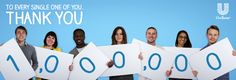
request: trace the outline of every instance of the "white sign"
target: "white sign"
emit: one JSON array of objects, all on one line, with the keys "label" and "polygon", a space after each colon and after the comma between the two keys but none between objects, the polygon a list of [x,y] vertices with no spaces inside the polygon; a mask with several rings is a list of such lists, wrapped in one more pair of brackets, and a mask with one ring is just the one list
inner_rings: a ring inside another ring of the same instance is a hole
[{"label": "white sign", "polygon": [[[2,75],[1,70],[0,68],[0,77]],[[1,45],[0,43],[0,51],[1,49],[2,43]],[[0,60],[0,62],[1,62],[1,61]]]},{"label": "white sign", "polygon": [[36,71],[37,75],[37,77],[40,77],[45,79],[60,80],[67,80],[69,76],[70,71],[69,70],[69,65],[71,65],[73,60],[73,55],[71,54],[55,51],[43,48],[37,47],[35,47],[36,51],[39,65]]},{"label": "white sign", "polygon": [[133,43],[136,44],[141,44],[139,45],[140,47],[141,53],[143,54],[142,67],[143,67],[142,70],[141,75],[150,79],[155,80],[166,80],[167,76],[166,75],[166,71],[170,69],[174,59],[173,60],[174,56],[174,55],[171,54],[166,51],[162,48],[154,46],[149,45],[144,42],[137,40],[133,40],[132,44]]},{"label": "white sign", "polygon": [[85,47],[74,59],[73,66],[73,70],[70,75],[70,80],[95,80],[108,68],[107,63],[111,60],[105,56],[93,43],[91,43]]},{"label": "white sign", "polygon": [[236,68],[236,63],[233,61],[236,61],[236,57],[232,55],[233,48],[232,47],[228,39],[229,38],[226,38],[204,49],[198,53],[191,56],[190,59],[190,64],[193,68],[195,70],[198,72],[197,78],[200,80],[212,80]]},{"label": "white sign", "polygon": [[0,59],[1,63],[0,61],[0,70],[2,74],[6,80],[27,80],[33,77],[34,75],[35,77],[35,73],[33,69],[30,64],[26,58],[24,54],[18,45],[15,39],[12,39],[10,40],[3,45],[2,46],[0,49],[0,55],[1,53]]},{"label": "white sign", "polygon": [[139,49],[137,44],[124,44],[120,45],[116,45],[104,46],[98,48],[107,56],[114,61],[114,63],[113,67],[109,68],[107,71],[106,70],[102,76],[109,76],[124,75],[138,73],[141,71],[141,66],[140,59],[138,57],[139,53],[140,55]]},{"label": "white sign", "polygon": [[173,67],[172,72],[170,76],[170,78],[174,78],[189,79],[193,79],[195,78],[193,74],[192,73],[191,66],[189,64],[189,58],[192,54],[196,54],[201,50],[198,48],[185,48],[169,47],[165,47],[165,50],[169,51],[172,55],[175,55],[174,62],[172,66]]},{"label": "white sign", "polygon": [[[133,39],[132,42],[132,44],[137,44],[139,47],[140,52],[145,52],[150,51],[150,47],[154,47],[153,46],[146,43],[137,39]],[[155,50],[154,48],[153,50]],[[145,55],[144,53],[143,55]],[[158,45],[158,47],[159,47],[159,46]],[[163,49],[163,48],[162,47],[162,49]]]},{"label": "white sign", "polygon": [[[132,42],[132,44],[137,44],[139,46],[139,50],[142,56],[147,56],[147,54],[145,54],[146,52],[156,50],[154,48],[150,48],[148,47],[153,47],[153,46],[146,43],[137,39],[133,39]],[[144,67],[145,64],[143,63],[145,63],[142,59],[141,64],[141,71],[142,72],[138,73],[142,75],[142,73],[144,69],[143,65]]]}]

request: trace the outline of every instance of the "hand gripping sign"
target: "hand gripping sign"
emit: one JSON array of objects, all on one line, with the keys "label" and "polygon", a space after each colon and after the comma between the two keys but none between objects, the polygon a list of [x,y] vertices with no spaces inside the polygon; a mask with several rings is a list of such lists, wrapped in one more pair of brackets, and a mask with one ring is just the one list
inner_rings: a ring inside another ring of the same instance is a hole
[{"label": "hand gripping sign", "polygon": [[73,70],[70,75],[70,80],[95,80],[108,68],[107,66],[107,62],[108,62],[111,60],[105,56],[93,43],[89,43],[74,59],[73,64]]},{"label": "hand gripping sign", "polygon": [[198,48],[185,48],[169,47],[164,47],[165,49],[166,50],[172,54],[173,55],[175,55],[174,62],[172,66],[173,67],[172,72],[170,76],[170,78],[174,78],[187,79],[193,79],[195,78],[193,74],[192,73],[191,66],[189,64],[189,57],[194,54],[198,53],[200,49]]},{"label": "hand gripping sign", "polygon": [[132,43],[135,44],[139,44],[141,53],[142,53],[143,57],[143,59],[141,63],[142,63],[142,70],[141,75],[148,78],[155,80],[165,80],[167,78],[166,73],[166,71],[170,69],[174,59],[173,60],[174,56],[175,55],[172,55],[162,48],[160,47],[152,46],[136,39],[134,39]]},{"label": "hand gripping sign", "polygon": [[33,69],[30,64],[26,58],[24,54],[17,43],[15,39],[12,39],[10,40],[3,45],[2,46],[0,49],[0,70],[6,80],[27,80],[33,77],[34,75],[35,77],[35,73]]},{"label": "hand gripping sign", "polygon": [[134,44],[121,44],[123,45],[119,45],[103,46],[99,47],[100,50],[107,56],[114,61],[114,63],[113,67],[109,68],[107,71],[106,70],[102,76],[110,76],[125,75],[130,74],[139,73],[141,69],[141,66],[140,59],[138,59],[139,52],[138,47],[138,45]]},{"label": "hand gripping sign", "polygon": [[204,49],[198,53],[195,54],[190,57],[190,64],[193,68],[195,70],[198,72],[197,78],[200,80],[212,80],[224,74],[229,72],[234,69],[235,69],[236,65],[236,63],[233,61],[236,61],[236,57],[232,55],[233,48],[232,47],[228,39],[229,38],[226,38]]},{"label": "hand gripping sign", "polygon": [[38,66],[39,65],[37,70],[36,71],[37,75],[35,76],[40,77],[45,79],[62,80],[67,80],[69,76],[69,65],[71,65],[73,60],[73,55],[66,53],[55,51],[43,48],[37,47],[35,47],[38,59],[38,64],[39,62]]}]

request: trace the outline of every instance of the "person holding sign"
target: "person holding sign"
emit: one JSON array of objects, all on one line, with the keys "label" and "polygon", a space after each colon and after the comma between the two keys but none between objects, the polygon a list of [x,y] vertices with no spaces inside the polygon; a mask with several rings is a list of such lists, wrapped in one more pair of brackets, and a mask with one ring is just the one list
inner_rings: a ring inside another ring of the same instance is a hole
[{"label": "person holding sign", "polygon": [[[61,48],[59,48],[57,47],[58,43],[56,33],[52,31],[51,31],[47,33],[44,39],[44,45],[41,47],[48,49],[57,51],[61,52]],[[39,80],[46,80],[48,79],[38,78],[36,79]]]},{"label": "person holding sign", "polygon": [[15,34],[17,42],[19,46],[23,52],[28,61],[32,66],[33,69],[36,70],[38,66],[38,64],[36,52],[34,47],[27,43],[26,43],[25,39],[26,41],[27,32],[26,28],[23,26],[18,26],[15,30]]},{"label": "person holding sign", "polygon": [[[117,26],[113,31],[111,38],[112,40],[112,45],[127,44],[127,36],[125,31],[123,27],[121,26]],[[133,80],[133,75],[131,74],[127,75],[123,75],[117,76],[111,76],[110,75],[109,80]]]},{"label": "person holding sign", "polygon": [[[192,48],[192,45],[187,32],[184,30],[182,30],[178,32],[176,39],[175,46],[181,48]],[[169,80],[190,80],[192,79],[187,79],[173,78],[169,78]],[[172,72],[173,66],[171,69],[166,72],[167,76],[170,76]]]},{"label": "person holding sign", "polygon": [[[220,32],[219,28],[215,25],[211,25],[207,30],[206,35],[208,40],[208,44],[201,49],[202,50],[213,44],[217,42],[218,38],[219,38]],[[227,73],[215,79],[216,80],[229,80],[229,73]],[[193,70],[194,77],[195,76],[197,76],[198,72],[195,70]],[[236,50],[232,51],[232,55],[235,56],[236,56],[236,51],[234,51]]]},{"label": "person holding sign", "polygon": [[[87,43],[84,42],[85,38],[85,33],[83,29],[79,29],[79,28],[75,30],[74,29],[73,36],[74,42],[76,43],[76,47],[69,52],[69,53],[74,55],[74,58],[82,51],[87,44]],[[111,59],[107,64],[107,65],[109,68],[113,66],[113,62]],[[72,71],[73,69],[73,63],[69,66],[69,70]]]},{"label": "person holding sign", "polygon": [[[158,30],[154,27],[149,27],[148,29],[147,27],[146,34],[146,39],[148,44],[154,46],[155,46],[161,49],[165,49],[164,48],[157,44],[156,45],[157,34],[158,36],[157,31]],[[147,78],[140,75],[139,76],[139,80],[151,80]],[[142,60],[143,58],[142,52],[139,56],[140,57],[138,58]],[[166,72],[168,72],[167,70]]]},{"label": "person holding sign", "polygon": [[[146,34],[146,39],[148,44],[154,46],[156,46],[162,49],[163,49],[160,45],[156,44],[157,34],[157,29],[154,27],[149,27],[148,29],[147,27]],[[143,59],[142,52],[139,56],[139,59],[143,60],[141,59]]]},{"label": "person holding sign", "polygon": [[[87,44],[87,43],[84,42],[85,38],[85,33],[83,29],[76,29],[75,31],[74,29],[73,36],[74,42],[76,43],[76,47],[72,49],[69,53],[74,55],[74,59],[79,53],[80,52],[81,52]],[[69,70],[72,71],[73,69],[73,63],[69,66]]]},{"label": "person holding sign", "polygon": [[[146,37],[147,43],[153,46],[156,46],[162,49],[164,49],[162,47],[156,44],[157,34],[157,29],[154,27],[149,27],[148,29],[147,27],[146,33]],[[139,80],[149,80],[149,79],[140,75],[139,76]],[[142,53],[140,53],[139,58],[140,59],[142,60],[143,58]]]}]

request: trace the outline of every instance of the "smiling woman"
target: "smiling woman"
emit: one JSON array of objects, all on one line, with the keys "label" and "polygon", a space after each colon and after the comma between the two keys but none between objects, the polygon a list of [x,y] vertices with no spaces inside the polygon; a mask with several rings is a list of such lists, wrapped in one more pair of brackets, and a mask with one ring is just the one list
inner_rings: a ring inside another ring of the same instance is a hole
[{"label": "smiling woman", "polygon": [[[49,31],[46,35],[44,39],[44,45],[41,47],[48,49],[57,51],[61,52],[61,48],[56,47],[58,46],[58,44],[57,37],[55,32],[51,31]],[[48,80],[46,79],[41,78],[43,79],[40,78],[37,78],[37,80]]]},{"label": "smiling woman", "polygon": [[192,46],[191,42],[188,35],[187,31],[183,30],[182,30],[178,32],[176,39],[175,46],[178,47],[182,47],[191,48]]},{"label": "smiling woman", "polygon": [[48,49],[57,51],[61,51],[61,49],[57,47],[58,45],[57,37],[55,32],[51,31],[47,33],[44,39],[44,46],[43,47]]}]

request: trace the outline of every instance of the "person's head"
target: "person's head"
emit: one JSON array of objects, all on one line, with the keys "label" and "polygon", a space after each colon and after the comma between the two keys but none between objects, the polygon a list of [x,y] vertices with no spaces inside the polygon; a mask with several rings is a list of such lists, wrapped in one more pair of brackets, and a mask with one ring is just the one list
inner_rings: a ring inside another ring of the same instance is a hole
[{"label": "person's head", "polygon": [[85,37],[85,33],[83,29],[77,28],[79,29],[74,30],[73,35],[74,42],[75,42],[77,46],[86,44],[84,43]]},{"label": "person's head", "polygon": [[126,44],[127,42],[127,36],[125,31],[123,27],[121,26],[117,26],[114,30],[112,34],[112,38],[111,36],[112,40],[112,45],[119,44]]},{"label": "person's head", "polygon": [[213,44],[216,43],[220,34],[220,32],[219,28],[215,25],[211,25],[207,30],[206,36],[207,34],[208,42],[209,44]]},{"label": "person's head", "polygon": [[148,29],[147,27],[146,34],[147,43],[155,43],[157,36],[157,31],[155,27],[149,27]]},{"label": "person's head", "polygon": [[24,42],[26,38],[27,34],[27,31],[25,27],[23,26],[19,26],[15,29],[15,33],[17,41],[22,42]]},{"label": "person's head", "polygon": [[51,31],[47,33],[44,39],[44,46],[52,46],[53,48],[57,48],[58,43],[56,33],[52,31]]},{"label": "person's head", "polygon": [[184,47],[191,48],[192,46],[192,45],[189,38],[188,33],[184,30],[182,30],[178,32],[176,39],[175,46],[178,47]]}]

